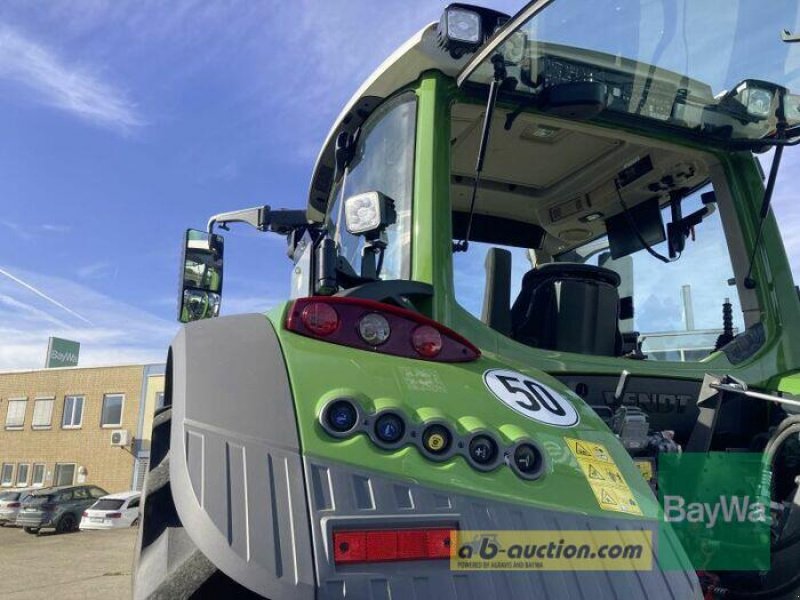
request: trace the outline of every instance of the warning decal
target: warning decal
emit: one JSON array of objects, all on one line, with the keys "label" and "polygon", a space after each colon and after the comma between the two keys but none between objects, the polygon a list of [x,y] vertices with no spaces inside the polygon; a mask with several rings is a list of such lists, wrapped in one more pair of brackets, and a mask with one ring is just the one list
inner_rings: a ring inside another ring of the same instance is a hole
[{"label": "warning decal", "polygon": [[631,514],[642,515],[641,510],[630,488],[605,447],[601,444],[565,437],[565,442],[576,459],[584,474],[596,498],[601,509]]}]

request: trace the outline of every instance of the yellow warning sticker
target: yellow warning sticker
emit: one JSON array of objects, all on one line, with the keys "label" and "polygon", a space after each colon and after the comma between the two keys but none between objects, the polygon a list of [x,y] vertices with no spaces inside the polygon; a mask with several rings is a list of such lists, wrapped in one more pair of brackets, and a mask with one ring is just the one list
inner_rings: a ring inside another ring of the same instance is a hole
[{"label": "yellow warning sticker", "polygon": [[648,460],[635,460],[634,462],[635,464],[646,481],[652,480],[654,475],[653,466],[652,462]]},{"label": "yellow warning sticker", "polygon": [[641,510],[630,488],[605,447],[601,444],[565,437],[564,439],[576,459],[588,482],[596,498],[601,509],[631,514],[642,515]]}]

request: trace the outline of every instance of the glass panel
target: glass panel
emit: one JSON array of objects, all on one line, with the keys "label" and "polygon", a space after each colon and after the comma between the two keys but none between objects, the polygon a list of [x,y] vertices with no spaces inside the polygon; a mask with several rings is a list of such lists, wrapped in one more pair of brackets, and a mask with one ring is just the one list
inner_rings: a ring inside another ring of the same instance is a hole
[{"label": "glass panel", "polygon": [[30,506],[38,506],[44,504],[50,503],[57,497],[51,494],[40,495],[36,494],[38,495],[31,496],[26,500],[26,504]]},{"label": "glass panel", "polygon": [[2,471],[0,474],[0,484],[5,485],[11,485],[13,482],[13,464],[5,463],[2,467]]},{"label": "glass panel", "polygon": [[124,500],[114,499],[101,499],[92,506],[90,510],[104,510],[111,511],[120,509],[124,505]]},{"label": "glass panel", "polygon": [[17,473],[16,486],[22,486],[27,485],[28,481],[28,477],[30,465],[28,464],[19,464],[17,467]]},{"label": "glass panel", "polygon": [[52,399],[36,399],[34,403],[34,409],[32,425],[34,428],[39,427],[48,427],[51,425],[52,417],[52,412],[54,400]]},{"label": "glass panel", "polygon": [[477,318],[481,318],[485,298],[486,272],[484,267],[486,254],[493,247],[508,250],[512,255],[511,297],[512,302],[519,294],[522,279],[525,273],[531,269],[532,265],[526,249],[482,243],[472,241],[469,247],[469,252],[453,254],[454,270],[454,282],[456,299],[460,305]]},{"label": "glass panel", "polygon": [[81,396],[66,396],[64,405],[63,426],[66,427],[79,427],[82,423],[82,411],[84,398]]},{"label": "glass panel", "polygon": [[135,508],[139,507],[140,502],[140,498],[136,496],[136,498],[131,499],[128,505],[128,508]]},{"label": "glass panel", "polygon": [[8,428],[20,428],[24,426],[25,415],[27,403],[27,400],[23,399],[16,399],[14,400],[9,400],[7,409],[6,426]]},{"label": "glass panel", "polygon": [[40,485],[44,483],[45,468],[45,464],[35,464],[33,467],[32,485]]},{"label": "glass panel", "polygon": [[75,464],[57,464],[55,469],[54,486],[71,485],[74,480]]},{"label": "glass panel", "polygon": [[102,411],[101,423],[103,426],[114,425],[120,425],[122,421],[122,412],[124,396],[119,394],[118,394],[104,396]]},{"label": "glass panel", "polygon": [[[744,330],[744,322],[736,287],[728,285],[728,280],[733,278],[733,270],[719,212],[715,211],[698,224],[677,261],[663,264],[643,250],[632,253],[632,262],[625,263],[625,258],[614,260],[609,257],[607,238],[602,238],[559,258],[569,262],[580,256],[586,257],[585,262],[617,271],[622,281],[620,285],[621,295],[632,292],[634,313],[632,324],[621,331],[635,331],[649,360],[693,362],[706,358],[715,348],[723,332],[723,304],[730,301],[733,335]],[[702,207],[701,194],[710,190],[709,185],[684,198],[682,205],[686,216]],[[663,242],[652,248],[663,255],[667,254],[667,243]],[[664,221],[669,220],[669,207],[662,210]]]},{"label": "glass panel", "polygon": [[411,238],[410,225],[412,204],[416,114],[416,96],[412,93],[406,93],[384,104],[373,113],[362,128],[353,159],[342,179],[334,186],[328,216],[329,230],[339,245],[341,255],[345,257],[356,272],[360,273],[361,255],[365,238],[351,235],[347,232],[341,207],[343,200],[360,192],[377,191],[393,198],[397,217],[395,223],[386,229],[388,244],[380,277],[385,280],[407,278],[410,267],[408,263]]},{"label": "glass panel", "polygon": [[481,53],[482,63],[467,65],[468,82],[487,85],[495,73],[490,59],[499,51],[508,65],[508,75],[517,83],[511,94],[530,97],[537,96],[545,107],[556,87],[578,82],[600,84],[606,109],[634,120],[650,120],[684,131],[698,131],[722,139],[757,139],[774,133],[781,99],[785,100],[785,114],[789,125],[800,123],[800,96],[784,95],[778,85],[793,91],[800,88],[800,47],[782,41],[781,32],[787,29],[795,33],[800,29],[800,7],[796,0],[701,2],[675,2],[671,0],[595,0],[589,10],[584,0],[558,0],[516,29],[494,51]]}]

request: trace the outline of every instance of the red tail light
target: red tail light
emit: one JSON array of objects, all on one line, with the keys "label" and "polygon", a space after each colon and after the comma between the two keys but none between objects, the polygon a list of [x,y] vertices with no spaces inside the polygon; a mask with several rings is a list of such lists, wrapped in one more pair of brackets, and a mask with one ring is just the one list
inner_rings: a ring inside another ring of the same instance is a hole
[{"label": "red tail light", "polygon": [[9,508],[18,508],[22,505],[21,504],[20,502],[11,502],[7,504],[8,509]]},{"label": "red tail light", "polygon": [[114,519],[121,518],[122,514],[119,512],[115,512],[111,513],[107,513],[104,518]]},{"label": "red tail light", "polygon": [[[477,360],[480,356],[480,350],[456,332],[418,313],[390,305],[369,300],[340,297],[311,297],[296,300],[289,308],[285,328],[298,334],[345,346],[404,357],[443,362],[465,362]],[[369,316],[370,322],[363,326],[362,321],[365,317],[376,314],[385,319],[386,323]],[[380,340],[378,345],[370,344],[368,340]]]},{"label": "red tail light", "polygon": [[339,564],[397,561],[450,559],[451,536],[452,530],[448,528],[433,528],[431,529],[391,529],[369,530],[342,530],[333,532],[334,561]]}]

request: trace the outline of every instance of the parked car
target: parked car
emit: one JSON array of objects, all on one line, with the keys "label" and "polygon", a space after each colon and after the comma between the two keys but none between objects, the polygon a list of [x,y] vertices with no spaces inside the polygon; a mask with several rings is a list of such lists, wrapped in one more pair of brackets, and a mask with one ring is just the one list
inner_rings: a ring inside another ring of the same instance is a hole
[{"label": "parked car", "polygon": [[45,528],[53,528],[59,533],[77,530],[83,512],[100,498],[109,494],[104,490],[96,486],[86,485],[78,486],[63,486],[35,491],[22,503],[22,507],[17,516],[17,525],[22,526],[27,533],[34,534]]},{"label": "parked car", "polygon": [[137,491],[129,491],[120,493],[108,495],[101,498],[83,512],[80,526],[80,530],[96,530],[128,527],[138,525],[140,513],[139,505],[141,493]]},{"label": "parked car", "polygon": [[19,513],[22,503],[30,494],[35,488],[19,488],[0,492],[0,526],[15,525],[18,513]]}]

